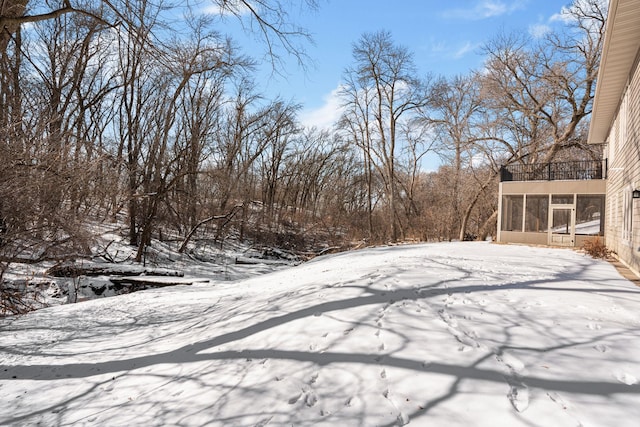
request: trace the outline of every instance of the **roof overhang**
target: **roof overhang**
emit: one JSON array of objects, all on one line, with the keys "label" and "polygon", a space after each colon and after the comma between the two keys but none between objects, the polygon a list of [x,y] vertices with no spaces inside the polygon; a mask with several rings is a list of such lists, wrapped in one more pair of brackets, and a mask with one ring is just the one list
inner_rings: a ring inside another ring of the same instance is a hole
[{"label": "roof overhang", "polygon": [[605,142],[613,123],[626,87],[630,80],[640,47],[640,0],[610,0],[609,9],[603,46],[602,56],[598,75],[588,139],[588,143],[596,144]]}]

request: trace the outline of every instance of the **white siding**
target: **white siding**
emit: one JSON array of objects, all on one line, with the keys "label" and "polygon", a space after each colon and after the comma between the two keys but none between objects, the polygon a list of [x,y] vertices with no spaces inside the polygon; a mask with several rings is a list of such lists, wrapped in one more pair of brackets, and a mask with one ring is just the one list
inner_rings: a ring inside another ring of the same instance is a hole
[{"label": "white siding", "polygon": [[608,135],[608,151],[609,168],[607,186],[608,209],[605,220],[605,237],[608,248],[615,252],[621,259],[635,270],[640,272],[640,199],[630,199],[632,190],[640,189],[640,75],[639,68],[636,63],[634,71],[621,101],[617,115]]}]

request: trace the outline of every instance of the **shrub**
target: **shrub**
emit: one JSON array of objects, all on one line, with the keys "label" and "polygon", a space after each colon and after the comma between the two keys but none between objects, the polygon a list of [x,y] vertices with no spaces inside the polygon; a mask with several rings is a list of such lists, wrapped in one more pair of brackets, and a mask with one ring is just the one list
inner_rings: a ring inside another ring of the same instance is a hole
[{"label": "shrub", "polygon": [[598,258],[605,259],[609,257],[610,253],[609,249],[605,245],[603,240],[599,237],[596,237],[591,239],[585,240],[585,241],[582,247],[585,252],[589,255],[594,258]]}]

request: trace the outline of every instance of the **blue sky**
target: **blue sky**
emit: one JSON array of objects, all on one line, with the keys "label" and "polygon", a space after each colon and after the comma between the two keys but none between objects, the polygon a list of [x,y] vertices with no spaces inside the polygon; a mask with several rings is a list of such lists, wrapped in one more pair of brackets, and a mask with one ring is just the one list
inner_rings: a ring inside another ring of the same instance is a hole
[{"label": "blue sky", "polygon": [[[345,68],[353,63],[351,54],[352,46],[364,33],[388,30],[397,44],[407,47],[413,54],[419,73],[449,76],[467,73],[482,66],[483,58],[479,48],[501,31],[523,31],[535,36],[555,26],[562,25],[559,15],[571,0],[324,0],[320,0],[319,11],[289,10],[290,17],[313,34],[315,45],[308,45],[306,51],[313,61],[306,72],[300,69],[293,58],[286,64],[285,77],[272,75],[270,67],[265,64],[258,74],[259,86],[269,98],[279,95],[284,99],[301,103],[303,107],[301,117],[304,124],[322,126],[330,124],[338,114],[336,94]],[[258,56],[263,48],[237,32],[237,27],[232,35],[247,53]]]}]

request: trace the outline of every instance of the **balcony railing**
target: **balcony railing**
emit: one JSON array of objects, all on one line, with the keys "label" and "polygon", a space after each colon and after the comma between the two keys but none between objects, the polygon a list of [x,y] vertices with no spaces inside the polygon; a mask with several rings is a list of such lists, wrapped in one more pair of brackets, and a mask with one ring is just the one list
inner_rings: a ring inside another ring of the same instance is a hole
[{"label": "balcony railing", "polygon": [[507,181],[542,181],[565,180],[583,180],[606,179],[607,169],[607,159],[602,160],[586,161],[578,161],[532,164],[515,164],[501,167],[500,177],[502,182]]}]

